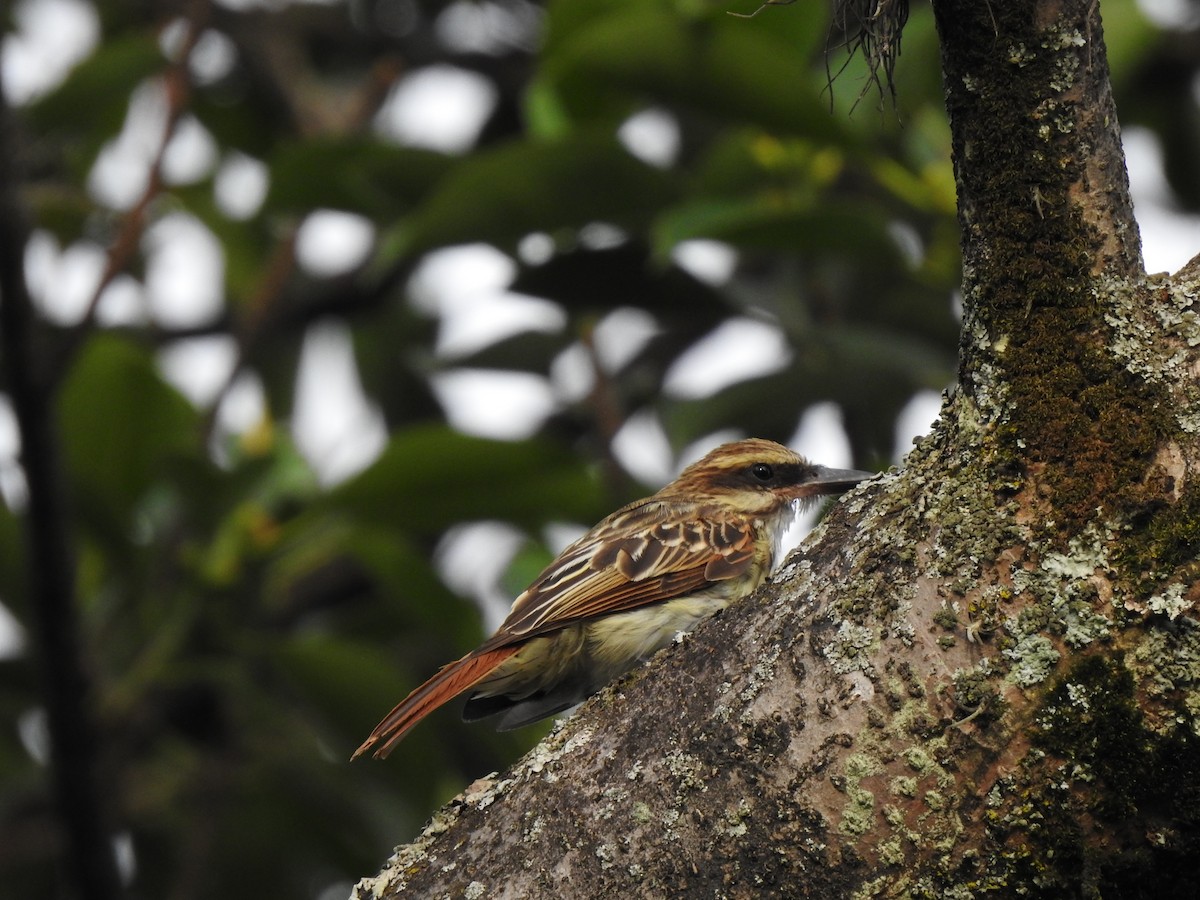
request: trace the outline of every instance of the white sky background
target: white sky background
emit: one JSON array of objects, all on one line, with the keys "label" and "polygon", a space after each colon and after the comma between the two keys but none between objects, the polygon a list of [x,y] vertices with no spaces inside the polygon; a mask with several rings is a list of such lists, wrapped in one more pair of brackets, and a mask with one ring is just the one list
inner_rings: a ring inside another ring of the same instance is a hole
[{"label": "white sky background", "polygon": [[[324,483],[335,483],[369,465],[387,441],[382,419],[361,388],[346,327],[324,322],[312,328],[304,341],[292,427],[299,446]],[[450,360],[508,334],[531,329],[559,331],[566,320],[554,304],[508,292],[516,264],[493,248],[455,247],[429,256],[414,277],[411,291],[418,305],[441,319],[436,353]],[[148,322],[177,327],[208,322],[223,304],[221,247],[198,221],[185,213],[170,213],[151,227],[143,242],[148,264],[144,286],[127,277],[118,278],[103,297],[98,316],[106,324]],[[580,352],[567,352],[556,362],[551,379],[460,370],[437,376],[433,386],[456,428],[488,436],[515,438],[532,433],[555,405],[587,391],[591,370]],[[454,153],[469,149],[496,100],[494,89],[480,76],[443,65],[416,71],[400,82],[375,121],[377,132],[389,140]],[[18,32],[5,38],[0,57],[7,99],[18,107],[48,90],[93,49],[100,34],[94,9],[84,0],[24,0],[14,9]],[[736,380],[780,369],[789,353],[778,329],[764,322],[737,318],[691,349],[670,371],[665,389],[675,397],[703,397]],[[1127,129],[1125,146],[1148,272],[1176,270],[1200,249],[1200,217],[1178,213],[1163,175],[1159,145],[1151,131]],[[169,183],[185,184],[216,174],[215,201],[233,219],[253,216],[266,196],[268,170],[261,162],[238,154],[220,157],[214,141],[194,118],[185,118],[169,149],[164,173]],[[96,201],[122,210],[137,199],[162,130],[166,110],[160,87],[149,82],[136,93],[122,133],[103,150],[87,184]],[[37,233],[26,254],[30,290],[45,315],[60,323],[77,322],[104,265],[104,249],[85,240],[62,248],[46,233]],[[298,261],[310,274],[328,276],[352,269],[368,255],[375,237],[373,225],[360,217],[331,210],[314,212],[303,224],[298,239]],[[211,404],[232,370],[236,353],[229,338],[212,338],[182,343],[161,355],[163,374],[198,405]],[[614,451],[633,474],[649,483],[660,483],[727,435],[714,435],[673,461],[660,425],[648,414],[635,414],[617,437]],[[506,17],[495,7],[462,2],[442,12],[438,29],[464,49],[530,41],[537,22]],[[836,406],[821,403],[799,415],[793,446],[826,465],[852,465]],[[678,153],[678,132],[670,115],[652,108],[631,118],[619,132],[628,149],[651,164],[668,167]],[[630,310],[610,315],[596,331],[597,351],[604,364],[616,368],[653,335],[653,321],[642,311]],[[734,270],[737,254],[728,246],[695,240],[678,248],[675,261],[698,278],[721,284]],[[245,376],[225,400],[217,419],[227,435],[253,426],[263,415],[263,391],[253,376]],[[24,486],[15,459],[18,439],[11,409],[0,397],[0,492],[19,504]],[[937,392],[915,396],[896,424],[896,459],[930,426],[940,404]],[[232,65],[234,50],[218,35],[202,38],[193,59],[193,75],[202,82],[218,78]],[[1186,0],[1141,0],[1153,19],[1172,25],[1191,13]],[[0,656],[16,652],[20,638],[0,605]],[[450,572],[456,554],[483,535],[466,529],[442,550]],[[460,587],[480,595],[494,590],[495,572],[481,571]],[[544,258],[550,239],[534,235],[520,249],[525,260]],[[492,546],[515,550],[514,537],[487,528]],[[269,0],[221,0],[228,6],[273,5]],[[614,235],[599,227],[590,236],[600,244]]]}]

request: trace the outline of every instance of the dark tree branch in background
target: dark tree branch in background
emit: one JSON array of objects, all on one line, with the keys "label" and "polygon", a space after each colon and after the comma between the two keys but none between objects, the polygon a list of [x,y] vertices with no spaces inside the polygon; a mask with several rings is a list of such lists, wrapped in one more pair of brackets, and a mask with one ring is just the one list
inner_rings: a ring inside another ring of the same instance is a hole
[{"label": "dark tree branch in background", "polygon": [[70,879],[78,896],[87,900],[108,900],[122,895],[96,778],[96,737],[88,710],[86,677],[83,671],[74,596],[76,570],[55,427],[49,376],[38,353],[35,321],[26,286],[23,261],[29,230],[21,198],[15,127],[0,90],[0,329],[4,376],[20,428],[22,466],[28,488],[28,506],[25,513],[25,547],[36,656],[40,666],[49,725],[51,774],[70,861]]},{"label": "dark tree branch in background", "polygon": [[126,268],[133,259],[150,218],[151,206],[163,190],[164,166],[166,154],[175,135],[180,121],[187,108],[190,91],[188,68],[189,58],[203,28],[202,22],[191,22],[177,52],[178,56],[162,79],[167,105],[165,121],[157,150],[147,173],[145,186],[141,195],[126,214],[108,251],[105,269],[93,292],[81,328],[92,326],[102,296],[115,277]]}]

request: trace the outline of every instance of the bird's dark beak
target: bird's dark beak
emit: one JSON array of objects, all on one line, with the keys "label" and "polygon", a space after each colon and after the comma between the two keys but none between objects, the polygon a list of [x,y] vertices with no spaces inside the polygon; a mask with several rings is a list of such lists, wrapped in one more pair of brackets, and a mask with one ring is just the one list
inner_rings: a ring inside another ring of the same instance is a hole
[{"label": "bird's dark beak", "polygon": [[801,496],[814,496],[840,493],[849,489],[864,480],[871,478],[875,473],[859,470],[835,469],[817,465],[815,469],[815,474],[803,482]]}]

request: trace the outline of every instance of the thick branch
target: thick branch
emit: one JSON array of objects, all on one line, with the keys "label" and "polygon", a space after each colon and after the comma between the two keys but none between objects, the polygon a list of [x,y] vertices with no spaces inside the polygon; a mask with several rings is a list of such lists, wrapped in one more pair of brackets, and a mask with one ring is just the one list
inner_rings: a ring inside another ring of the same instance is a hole
[{"label": "thick branch", "polygon": [[1099,5],[1096,0],[936,1],[934,9],[942,44],[942,60],[962,232],[964,313],[959,380],[973,417],[995,430],[999,452],[1038,470],[1056,509],[1045,514],[1069,532],[1112,503],[1117,487],[1138,479],[1163,427],[1145,415],[1161,401],[1149,386],[1132,383],[1125,365],[1107,352],[1113,299],[1145,277],[1109,80]]},{"label": "thick branch", "polygon": [[1039,309],[1082,300],[1063,295],[1059,278],[1067,278],[1079,293],[1087,293],[1088,278],[1100,274],[1131,279],[1142,275],[1140,247],[1108,75],[1099,5],[1095,0],[1025,0],[1021,2],[980,2],[976,0],[935,0],[934,9],[941,40],[944,83],[950,123],[964,254],[964,288],[974,320],[966,323],[961,364],[966,388],[988,359],[978,360],[980,330],[994,338],[1011,324],[1013,314],[1024,318]]},{"label": "thick branch", "polygon": [[1061,267],[1086,262],[1079,276],[1102,273],[1132,278],[1142,274],[1140,249],[1108,73],[1099,5],[1095,0],[1045,0],[999,3],[974,0],[936,0],[934,8],[941,39],[943,72],[950,123],[968,282],[983,283],[1002,273],[1008,260],[991,258],[986,251],[999,239],[1027,249],[1041,237],[1055,246],[1070,237],[1070,262],[1064,252],[1052,253],[1046,263]]}]

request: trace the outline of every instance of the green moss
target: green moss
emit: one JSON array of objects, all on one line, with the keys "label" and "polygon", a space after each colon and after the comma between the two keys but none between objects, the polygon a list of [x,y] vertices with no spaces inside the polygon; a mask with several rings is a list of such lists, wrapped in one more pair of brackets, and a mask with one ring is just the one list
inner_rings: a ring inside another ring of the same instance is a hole
[{"label": "green moss", "polygon": [[1042,477],[1054,512],[1046,520],[1046,531],[1064,536],[1075,533],[1100,511],[1103,517],[1119,520],[1135,494],[1161,437],[1169,431],[1168,398],[1157,388],[1133,376],[1118,361],[1096,347],[1081,344],[1078,332],[1098,328],[1091,310],[1043,310],[1038,331],[1041,339],[1017,344],[1009,351],[1006,368],[1011,384],[1010,438],[1024,446],[1030,464],[1044,466]]},{"label": "green moss", "polygon": [[[1029,728],[1033,745],[1018,766],[1001,776],[982,800],[990,844],[989,852],[964,860],[958,877],[977,891],[1007,893],[1018,884],[1027,896],[1174,896],[1193,871],[1200,834],[1200,737],[1183,725],[1158,733],[1148,729],[1138,702],[1136,679],[1120,659],[1087,656],[1077,659],[1046,693]],[[1097,823],[1107,836],[1102,842],[1093,842]],[[1170,827],[1154,832],[1155,821],[1170,822]]]},{"label": "green moss", "polygon": [[[1027,32],[1029,21],[1011,21],[1000,26],[1030,36],[987,61],[973,59],[963,70],[975,73],[982,66],[998,66],[1003,71],[989,73],[1011,86],[1002,97],[970,96],[951,100],[951,117],[963,117],[955,133],[972,135],[969,146],[954,148],[972,163],[959,169],[965,197],[993,199],[965,207],[964,268],[970,316],[964,322],[963,371],[979,380],[965,384],[988,428],[980,450],[1000,476],[1008,470],[1010,482],[1034,480],[1045,509],[1038,520],[1045,535],[1065,540],[1098,514],[1118,522],[1161,440],[1175,425],[1168,390],[1132,372],[1108,349],[1112,330],[1103,317],[1109,301],[1095,294],[1098,254],[1111,252],[1107,235],[1082,213],[1089,200],[1094,200],[1093,215],[1105,207],[1102,198],[1078,198],[1074,191],[1096,191],[1085,171],[1084,153],[1092,148],[1072,134],[1080,127],[1095,129],[1094,121],[1076,121],[1071,103],[1046,97],[1045,85],[1073,83],[1079,61],[1074,52],[1077,29],[1039,26],[1038,34]],[[1011,183],[1014,156],[1021,159],[1022,180],[1033,187],[1026,194]],[[1047,34],[1063,40],[1047,48],[1058,52],[1036,51]],[[1033,111],[1026,119],[1013,121],[1011,107]],[[1006,123],[1004,134],[991,133],[998,122]]]},{"label": "green moss", "polygon": [[1035,716],[1032,734],[1034,744],[1069,762],[1078,777],[1095,777],[1108,788],[1102,794],[1109,815],[1121,816],[1133,813],[1135,788],[1147,754],[1147,733],[1134,693],[1134,678],[1122,661],[1098,656],[1086,656],[1074,664],[1045,696]]},{"label": "green moss", "polygon": [[1156,499],[1133,513],[1129,529],[1114,557],[1123,571],[1141,573],[1138,592],[1143,597],[1155,592],[1162,579],[1170,577],[1180,570],[1193,581],[1198,573],[1197,561],[1200,557],[1200,489],[1190,485],[1174,504]]}]

